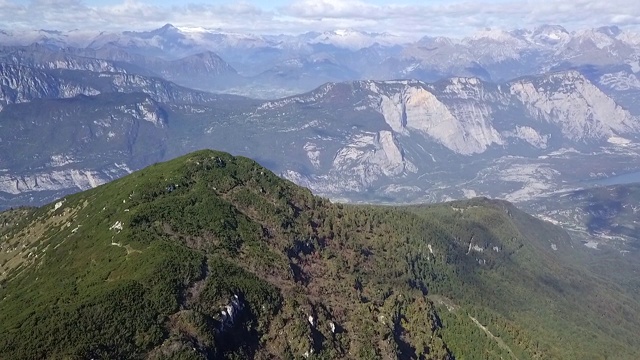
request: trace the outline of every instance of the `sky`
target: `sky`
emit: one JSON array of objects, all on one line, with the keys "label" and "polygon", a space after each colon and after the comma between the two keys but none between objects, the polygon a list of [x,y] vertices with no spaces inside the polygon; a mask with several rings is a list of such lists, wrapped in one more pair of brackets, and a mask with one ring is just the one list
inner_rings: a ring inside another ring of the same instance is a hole
[{"label": "sky", "polygon": [[399,35],[466,36],[478,30],[490,28],[499,29],[531,28],[543,24],[557,24],[573,30],[610,25],[637,30],[640,26],[640,0],[607,0],[603,1],[581,0],[394,0],[241,0],[237,1],[161,0],[156,1],[138,0],[0,0],[0,29],[98,30],[111,31],[153,29],[168,23],[178,26],[202,27],[229,31],[272,34],[330,30],[347,28],[375,32],[385,32]]}]

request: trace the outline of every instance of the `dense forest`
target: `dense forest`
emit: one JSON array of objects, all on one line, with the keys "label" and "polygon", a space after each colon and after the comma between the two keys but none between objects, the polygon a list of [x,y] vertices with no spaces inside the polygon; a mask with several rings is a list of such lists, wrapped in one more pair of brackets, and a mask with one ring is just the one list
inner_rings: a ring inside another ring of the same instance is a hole
[{"label": "dense forest", "polygon": [[157,359],[245,358],[474,359],[639,359],[640,301],[635,293],[589,271],[573,258],[573,242],[562,229],[531,217],[506,202],[481,198],[434,205],[398,207],[335,204],[276,176],[250,159],[213,151],[200,151],[165,163],[157,164],[108,184],[65,198],[42,208],[15,209],[0,214],[0,358],[144,358]]}]

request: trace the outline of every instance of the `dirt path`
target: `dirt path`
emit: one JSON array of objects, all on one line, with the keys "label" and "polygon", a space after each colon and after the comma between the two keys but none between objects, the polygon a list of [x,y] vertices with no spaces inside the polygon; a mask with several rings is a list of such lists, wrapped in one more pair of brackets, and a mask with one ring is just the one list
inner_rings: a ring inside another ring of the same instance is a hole
[{"label": "dirt path", "polygon": [[469,315],[469,318],[481,329],[491,338],[498,343],[498,346],[504,350],[508,351],[511,356],[515,359],[518,360],[518,359],[508,345],[500,338],[493,335],[489,330],[489,329],[484,326],[475,318]]}]

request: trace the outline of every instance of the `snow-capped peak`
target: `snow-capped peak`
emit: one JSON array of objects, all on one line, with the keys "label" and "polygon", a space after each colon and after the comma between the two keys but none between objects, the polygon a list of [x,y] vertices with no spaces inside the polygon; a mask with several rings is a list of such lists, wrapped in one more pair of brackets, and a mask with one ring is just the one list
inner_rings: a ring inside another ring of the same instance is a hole
[{"label": "snow-capped peak", "polygon": [[211,31],[212,30],[202,27],[193,27],[183,26],[180,26],[176,27],[180,32],[185,33],[210,33]]},{"label": "snow-capped peak", "polygon": [[471,36],[469,40],[489,40],[499,42],[511,43],[516,42],[522,42],[510,33],[506,31],[499,29],[485,28],[487,29],[480,30],[476,32]]},{"label": "snow-capped peak", "polygon": [[317,43],[334,45],[335,46],[349,49],[356,50],[372,46],[377,43],[377,44],[389,46],[405,42],[405,39],[397,36],[386,33],[369,33],[351,29],[337,29],[339,30],[328,31],[321,34],[310,40],[309,43]]},{"label": "snow-capped peak", "polygon": [[362,35],[363,33],[356,31],[352,29],[338,29],[330,33],[335,35],[344,37],[347,36]]},{"label": "snow-capped peak", "polygon": [[542,25],[533,30],[530,34],[528,38],[529,41],[536,44],[546,46],[550,45],[552,46],[565,43],[569,41],[572,35],[563,27],[558,25]]}]

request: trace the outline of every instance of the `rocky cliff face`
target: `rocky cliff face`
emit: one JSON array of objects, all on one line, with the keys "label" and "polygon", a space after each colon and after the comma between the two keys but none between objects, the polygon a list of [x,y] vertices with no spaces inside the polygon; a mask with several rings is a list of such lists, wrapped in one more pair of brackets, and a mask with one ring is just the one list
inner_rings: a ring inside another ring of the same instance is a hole
[{"label": "rocky cliff face", "polygon": [[613,136],[622,136],[636,133],[640,128],[639,121],[579,73],[575,71],[570,71],[546,76],[536,81],[525,80],[514,82],[509,89],[526,107],[530,115],[535,119],[555,124],[561,131],[564,138],[574,141],[584,141],[608,139]]},{"label": "rocky cliff face", "polygon": [[17,195],[31,192],[62,191],[80,191],[89,189],[105,183],[116,178],[127,174],[127,171],[120,171],[114,170],[110,175],[108,171],[100,171],[84,169],[68,169],[64,170],[55,170],[23,176],[5,175],[0,175],[0,191],[12,195]]},{"label": "rocky cliff face", "polygon": [[101,92],[90,85],[74,83],[58,77],[41,70],[17,65],[5,64],[0,63],[0,110],[5,106],[9,104],[27,102],[39,98],[67,98],[79,95],[95,95]]},{"label": "rocky cliff face", "polygon": [[[394,131],[402,135],[407,135],[411,132],[415,132],[432,139],[454,152],[466,155],[484,152],[490,145],[503,143],[500,136],[490,123],[491,109],[485,104],[473,104],[462,101],[453,106],[448,106],[435,95],[433,89],[426,88],[425,84],[404,82],[403,87],[393,94],[386,94],[372,81],[370,87],[371,93],[378,95],[380,104],[377,110],[382,114],[385,120]],[[453,86],[463,84],[480,84],[479,80],[474,78],[468,79],[454,78],[452,82]],[[462,89],[458,91],[448,88],[449,93],[455,92],[454,96],[461,100],[469,99],[469,94]]]},{"label": "rocky cliff face", "polygon": [[26,203],[39,203],[39,199],[88,189],[130,173],[134,169],[162,159],[167,145],[168,114],[164,106],[147,95],[139,93],[128,94],[108,93],[92,97],[78,97],[70,99],[37,99],[28,104],[18,104],[10,105],[0,112],[0,154],[0,193],[11,205],[15,201]]},{"label": "rocky cliff face", "polygon": [[[434,84],[427,84],[416,81],[362,81],[344,84],[330,84],[304,95],[266,103],[260,108],[264,113],[253,114],[257,118],[278,117],[282,119],[294,116],[304,109],[314,114],[306,118],[314,120],[297,129],[307,140],[299,144],[299,154],[304,154],[312,170],[285,168],[283,175],[320,192],[334,194],[378,188],[382,183],[387,191],[395,192],[403,189],[413,191],[436,170],[449,172],[459,164],[481,161],[514,154],[533,158],[568,147],[591,151],[612,141],[629,143],[640,134],[640,121],[578,72],[566,71],[538,77],[533,77],[496,85],[485,83],[476,78],[454,78]],[[330,129],[331,136],[320,136],[311,130]],[[330,109],[338,115],[329,115],[322,109]],[[442,162],[458,158],[448,166]],[[463,160],[470,157],[478,160]]]},{"label": "rocky cliff face", "polygon": [[[561,158],[568,162],[571,157],[596,151],[621,156],[610,164],[620,163],[634,155],[640,132],[639,120],[578,72],[566,71],[499,84],[486,83],[476,78],[453,78],[431,84],[415,81],[362,81],[327,84],[307,94],[267,102],[243,101],[230,102],[225,97],[187,91],[172,84],[134,74],[98,73],[95,91],[114,88],[147,93],[129,101],[122,98],[108,100],[112,106],[96,113],[59,110],[49,118],[63,119],[70,124],[78,119],[90,119],[85,132],[78,132],[70,142],[96,156],[103,150],[114,151],[101,166],[125,163],[133,170],[169,154],[176,155],[198,148],[217,147],[239,154],[257,157],[287,178],[323,194],[336,198],[350,197],[355,194],[375,193],[394,198],[400,194],[419,194],[460,184],[460,194],[483,194],[518,199],[519,194],[534,195],[554,188],[564,175],[566,163],[551,163],[549,159]],[[7,145],[19,134],[23,143],[36,134],[21,129],[13,133],[7,128],[0,128],[0,137]],[[40,174],[41,170],[33,168],[18,173],[12,164],[0,167],[12,171],[11,185],[17,176]],[[492,174],[510,174],[486,182],[488,189],[478,190],[479,179],[487,179]],[[72,151],[56,151],[46,156],[75,156]],[[37,166],[52,168],[48,159],[38,159]],[[102,168],[74,167],[78,170],[102,172]],[[518,183],[533,189],[523,190],[513,185]],[[86,110],[96,106],[87,99]],[[439,201],[455,194],[440,194]],[[19,155],[15,155],[15,164],[20,163]],[[31,146],[24,154],[34,153]],[[123,162],[120,157],[135,159]]]},{"label": "rocky cliff face", "polygon": [[[67,51],[55,50],[35,43],[34,45],[22,47],[0,46],[0,62],[10,64],[30,67],[43,70],[47,69],[51,70],[55,69],[78,70],[97,72],[127,72],[131,70],[141,72],[145,72],[142,68],[136,68],[131,64],[123,63],[119,63],[105,59],[84,56],[74,54],[74,51]],[[146,74],[150,73],[146,70]]]},{"label": "rocky cliff face", "polygon": [[167,103],[205,103],[213,101],[214,95],[207,93],[184,88],[162,79],[121,72],[100,72],[59,69],[51,70],[4,63],[0,63],[0,110],[8,104],[28,102],[37,99],[71,98],[80,95],[90,96],[105,93],[114,93],[118,92],[127,93],[141,92],[149,95],[156,101]]}]

